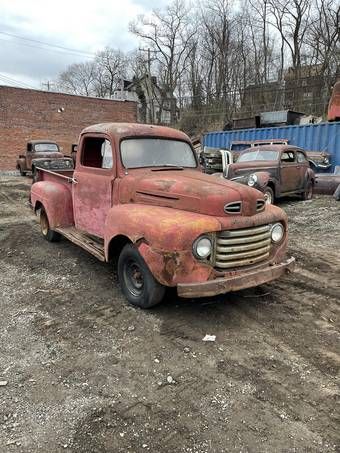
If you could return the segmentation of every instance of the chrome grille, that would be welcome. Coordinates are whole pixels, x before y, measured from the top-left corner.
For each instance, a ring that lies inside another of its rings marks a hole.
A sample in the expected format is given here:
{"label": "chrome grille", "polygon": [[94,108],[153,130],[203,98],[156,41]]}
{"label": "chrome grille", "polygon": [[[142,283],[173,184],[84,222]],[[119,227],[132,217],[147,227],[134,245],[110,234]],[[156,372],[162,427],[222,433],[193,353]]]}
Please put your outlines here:
{"label": "chrome grille", "polygon": [[257,200],[256,205],[256,211],[258,212],[262,211],[265,207],[265,200]]}
{"label": "chrome grille", "polygon": [[224,211],[225,213],[236,214],[241,213],[242,202],[240,201],[236,202],[233,202],[228,204],[224,206]]}
{"label": "chrome grille", "polygon": [[261,226],[236,230],[224,231],[217,233],[216,240],[215,263],[215,267],[222,270],[237,267],[250,265],[264,260],[269,257],[271,245],[271,225],[263,225]]}

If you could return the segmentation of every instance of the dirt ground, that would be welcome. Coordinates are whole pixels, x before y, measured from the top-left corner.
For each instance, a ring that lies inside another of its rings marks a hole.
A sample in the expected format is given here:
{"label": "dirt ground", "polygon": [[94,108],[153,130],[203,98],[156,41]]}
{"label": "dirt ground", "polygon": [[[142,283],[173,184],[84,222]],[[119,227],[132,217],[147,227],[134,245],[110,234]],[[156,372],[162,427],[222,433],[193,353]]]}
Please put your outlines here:
{"label": "dirt ground", "polygon": [[[340,368],[339,342],[340,260],[340,204],[330,197],[319,196],[310,202],[291,200],[280,203],[290,218],[290,254],[297,258],[298,267],[295,273],[271,284],[221,297],[187,301],[171,293],[163,304],[150,311],[134,309],[126,304],[118,287],[115,270],[65,240],[52,245],[43,239],[27,201],[30,179],[3,175],[0,183],[0,452],[163,452],[340,452],[339,372]],[[201,341],[206,334],[216,335],[216,341],[209,343]]]}

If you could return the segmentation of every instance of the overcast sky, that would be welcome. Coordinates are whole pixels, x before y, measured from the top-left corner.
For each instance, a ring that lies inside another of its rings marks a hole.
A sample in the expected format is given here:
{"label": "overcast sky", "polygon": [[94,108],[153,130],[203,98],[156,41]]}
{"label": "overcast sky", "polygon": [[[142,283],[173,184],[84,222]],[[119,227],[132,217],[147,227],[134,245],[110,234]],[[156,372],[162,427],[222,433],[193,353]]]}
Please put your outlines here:
{"label": "overcast sky", "polygon": [[158,0],[156,4],[151,0],[96,0],[91,2],[70,0],[0,0],[0,84],[16,85],[9,79],[15,79],[33,88],[41,88],[41,83],[54,79],[58,73],[66,68],[69,64],[86,60],[91,56],[68,53],[64,50],[47,47],[42,44],[9,36],[14,35],[73,49],[91,54],[108,46],[128,51],[139,45],[136,39],[129,31],[129,22],[141,14],[150,12],[155,6],[158,8],[166,4],[166,0]]}

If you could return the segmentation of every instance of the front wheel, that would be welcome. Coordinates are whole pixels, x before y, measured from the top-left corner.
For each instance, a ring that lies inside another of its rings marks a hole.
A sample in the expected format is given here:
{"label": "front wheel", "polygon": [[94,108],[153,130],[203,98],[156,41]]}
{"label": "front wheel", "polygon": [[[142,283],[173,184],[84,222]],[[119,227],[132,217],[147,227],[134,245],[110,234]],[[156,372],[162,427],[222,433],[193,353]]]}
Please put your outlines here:
{"label": "front wheel", "polygon": [[50,229],[47,215],[43,207],[40,211],[40,226],[42,234],[47,241],[52,242],[56,242],[60,240],[61,236],[59,233]]}
{"label": "front wheel", "polygon": [[302,199],[305,200],[311,200],[313,197],[313,193],[314,187],[312,182],[310,181],[306,184],[305,190],[302,195]]}
{"label": "front wheel", "polygon": [[28,172],[24,171],[21,167],[19,167],[20,175],[22,176],[26,176],[26,173]]}
{"label": "front wheel", "polygon": [[132,244],[128,244],[124,246],[118,260],[118,276],[122,291],[129,303],[144,309],[150,308],[160,303],[164,297],[165,291],[165,287],[156,281],[137,249]]}
{"label": "front wheel", "polygon": [[274,204],[274,198],[275,200],[274,193],[271,187],[267,186],[264,191],[265,201],[266,204]]}

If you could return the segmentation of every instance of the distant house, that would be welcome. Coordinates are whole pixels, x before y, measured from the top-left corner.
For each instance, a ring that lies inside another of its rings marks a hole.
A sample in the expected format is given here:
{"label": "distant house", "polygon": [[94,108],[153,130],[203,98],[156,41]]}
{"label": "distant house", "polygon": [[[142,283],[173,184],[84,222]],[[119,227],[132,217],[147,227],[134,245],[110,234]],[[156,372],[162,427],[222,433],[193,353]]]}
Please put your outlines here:
{"label": "distant house", "polygon": [[319,65],[305,65],[298,68],[289,68],[284,75],[285,87],[285,108],[297,110],[309,114],[323,114],[328,100],[328,93],[324,91],[326,90],[322,66],[321,64]]}
{"label": "distant house", "polygon": [[280,110],[282,107],[282,96],[283,88],[278,80],[272,82],[268,82],[264,84],[252,84],[247,86],[243,91],[241,98],[241,116],[245,117],[249,117],[255,114],[257,114],[263,111],[274,110]]}
{"label": "distant house", "polygon": [[145,123],[163,124],[168,125],[177,120],[179,115],[176,99],[170,91],[158,85],[156,77],[146,74],[139,78],[134,77],[132,81],[124,80],[122,86],[122,90],[117,90],[114,94],[114,99],[137,101],[138,106],[138,121]]}

